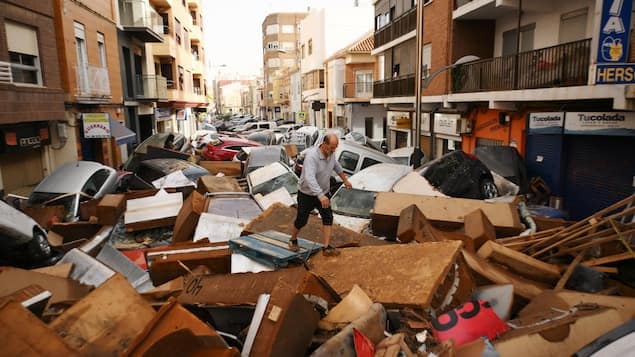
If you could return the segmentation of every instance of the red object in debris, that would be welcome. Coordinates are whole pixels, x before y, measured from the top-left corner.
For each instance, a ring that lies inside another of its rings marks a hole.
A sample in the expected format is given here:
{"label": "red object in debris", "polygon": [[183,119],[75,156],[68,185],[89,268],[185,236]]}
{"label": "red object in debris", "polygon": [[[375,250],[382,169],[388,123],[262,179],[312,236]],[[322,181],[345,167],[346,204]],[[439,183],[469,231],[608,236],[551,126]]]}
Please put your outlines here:
{"label": "red object in debris", "polygon": [[509,330],[509,326],[496,315],[489,302],[482,300],[474,300],[465,303],[457,308],[439,316],[433,320],[433,332],[435,337],[442,342],[453,338],[455,346],[459,346],[475,340],[483,336],[487,337],[491,340],[495,338],[502,333]]}
{"label": "red object in debris", "polygon": [[361,332],[354,328],[353,327],[354,340],[356,355],[358,357],[373,357],[375,353],[375,347],[372,341],[366,336]]}
{"label": "red object in debris", "polygon": [[145,249],[138,249],[134,250],[129,250],[121,251],[122,255],[123,254],[129,259],[143,270],[146,271],[147,269],[147,265],[145,257]]}

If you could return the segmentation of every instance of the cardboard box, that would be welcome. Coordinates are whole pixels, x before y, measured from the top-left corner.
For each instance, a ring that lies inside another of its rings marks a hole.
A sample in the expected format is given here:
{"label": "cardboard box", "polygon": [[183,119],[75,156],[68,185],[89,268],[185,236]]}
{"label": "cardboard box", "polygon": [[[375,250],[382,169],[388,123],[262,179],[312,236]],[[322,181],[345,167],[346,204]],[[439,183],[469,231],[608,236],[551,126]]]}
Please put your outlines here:
{"label": "cardboard box", "polygon": [[150,197],[128,200],[124,220],[126,226],[126,230],[130,232],[174,225],[178,214],[183,204],[183,195],[180,193],[168,193],[161,190],[155,195]]}
{"label": "cardboard box", "polygon": [[231,177],[218,177],[209,175],[200,177],[197,184],[197,190],[200,194],[220,192],[244,192],[235,178]]}
{"label": "cardboard box", "polygon": [[125,195],[121,194],[107,194],[102,198],[97,207],[97,212],[98,222],[103,225],[116,225],[120,217],[126,209],[126,204]]}
{"label": "cardboard box", "polygon": [[197,226],[200,215],[204,211],[206,198],[198,192],[194,191],[183,204],[177,216],[174,227],[172,245],[179,242],[192,241],[193,235]]}
{"label": "cardboard box", "polygon": [[241,162],[233,161],[200,161],[198,165],[209,171],[213,175],[220,173],[224,174],[226,176],[241,177],[243,170]]}

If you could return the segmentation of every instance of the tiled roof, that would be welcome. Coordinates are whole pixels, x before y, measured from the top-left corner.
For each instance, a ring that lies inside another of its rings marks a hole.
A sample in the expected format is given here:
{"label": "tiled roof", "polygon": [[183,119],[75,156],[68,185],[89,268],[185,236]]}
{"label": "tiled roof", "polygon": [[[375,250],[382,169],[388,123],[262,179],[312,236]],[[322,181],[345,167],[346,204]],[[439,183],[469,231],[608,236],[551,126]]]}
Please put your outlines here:
{"label": "tiled roof", "polygon": [[367,36],[350,47],[348,50],[349,53],[356,53],[371,52],[374,48],[374,33],[373,35],[372,33]]}

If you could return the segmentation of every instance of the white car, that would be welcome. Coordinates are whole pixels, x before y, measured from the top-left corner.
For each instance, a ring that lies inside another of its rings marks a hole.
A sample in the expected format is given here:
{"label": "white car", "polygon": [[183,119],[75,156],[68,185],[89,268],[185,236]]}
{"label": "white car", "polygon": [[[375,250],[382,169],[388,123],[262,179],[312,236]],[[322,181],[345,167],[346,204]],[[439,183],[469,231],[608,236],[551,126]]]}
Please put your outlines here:
{"label": "white car", "polygon": [[219,136],[218,132],[215,130],[204,129],[202,130],[198,130],[191,136],[191,141],[196,149],[201,149],[205,145],[211,141]]}

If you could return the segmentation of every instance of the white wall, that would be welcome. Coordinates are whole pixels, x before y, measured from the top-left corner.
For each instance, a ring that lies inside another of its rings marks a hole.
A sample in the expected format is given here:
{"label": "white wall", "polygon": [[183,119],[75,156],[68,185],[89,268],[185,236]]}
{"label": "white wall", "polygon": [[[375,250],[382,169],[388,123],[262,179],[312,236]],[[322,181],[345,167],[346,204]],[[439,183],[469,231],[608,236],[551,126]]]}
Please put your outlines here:
{"label": "white wall", "polygon": [[[301,59],[301,73],[306,73],[316,69],[322,69],[325,57],[325,49],[324,34],[323,30],[325,26],[325,9],[312,9],[308,15],[301,21],[300,44],[300,51],[302,51],[302,45],[304,45],[304,53],[305,57]],[[309,40],[312,40],[312,52],[309,56],[308,49],[308,44]]]}
{"label": "white wall", "polygon": [[343,98],[343,87],[345,80],[345,69],[346,65],[344,59],[334,59],[336,60],[329,61],[327,66],[328,76],[327,80],[328,86],[328,92],[327,94],[329,102],[334,103],[336,102],[336,98]]}
{"label": "white wall", "polygon": [[[594,37],[595,10],[595,0],[561,0],[553,2],[552,10],[545,12],[536,12],[528,11],[522,15],[521,27],[527,25],[534,23],[536,24],[534,42],[534,48],[537,49],[557,45],[559,40],[559,28],[561,15],[583,8],[588,7],[587,28],[586,38]],[[502,56],[503,34],[505,32],[517,28],[517,18],[515,14],[499,19],[496,23],[495,52],[494,57]]]}
{"label": "white wall", "polygon": [[382,105],[369,104],[365,106],[356,102],[352,107],[351,130],[360,133],[365,134],[365,117],[373,117],[373,139],[379,139],[383,138],[383,127],[384,119],[386,116],[386,108]]}
{"label": "white wall", "polygon": [[301,99],[301,72],[296,72],[290,75],[290,89],[291,93],[290,104],[290,111],[297,113],[301,111],[301,107],[300,103]]}

